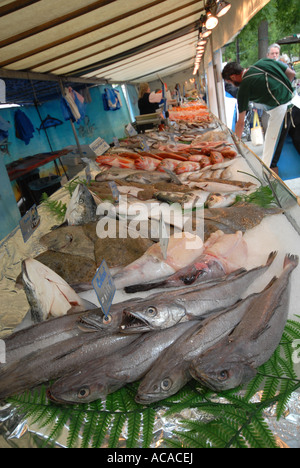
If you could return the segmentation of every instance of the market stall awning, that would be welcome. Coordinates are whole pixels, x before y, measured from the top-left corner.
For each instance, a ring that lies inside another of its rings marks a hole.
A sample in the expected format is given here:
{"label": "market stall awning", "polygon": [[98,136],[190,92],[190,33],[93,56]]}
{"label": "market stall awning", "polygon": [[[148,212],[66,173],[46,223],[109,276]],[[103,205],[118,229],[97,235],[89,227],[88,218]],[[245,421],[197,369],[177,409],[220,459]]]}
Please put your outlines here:
{"label": "market stall awning", "polygon": [[[52,0],[5,0],[0,3],[0,78],[19,78],[21,71],[23,79],[35,79],[35,77],[50,77],[52,81],[61,76],[84,78],[94,82],[101,80],[113,82],[148,81],[193,67],[201,17],[207,4],[204,0],[74,0],[70,1]],[[219,20],[219,24],[213,32],[211,44],[214,50],[226,44],[269,0],[233,0],[231,11]],[[208,61],[212,56],[209,49],[206,53]]]}

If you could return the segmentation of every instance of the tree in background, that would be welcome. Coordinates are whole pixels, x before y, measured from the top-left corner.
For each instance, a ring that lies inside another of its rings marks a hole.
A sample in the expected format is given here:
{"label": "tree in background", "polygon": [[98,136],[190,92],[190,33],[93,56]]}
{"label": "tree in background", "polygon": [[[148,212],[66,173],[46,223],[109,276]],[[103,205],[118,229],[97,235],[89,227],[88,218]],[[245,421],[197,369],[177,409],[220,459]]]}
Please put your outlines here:
{"label": "tree in background", "polygon": [[[286,36],[298,33],[300,32],[299,0],[270,0],[270,1],[242,30],[232,43],[225,47],[223,56],[225,61],[239,61],[244,68],[256,62],[258,59],[266,56],[268,45],[276,42]],[[281,52],[290,55],[300,56],[300,44],[281,45]]]}

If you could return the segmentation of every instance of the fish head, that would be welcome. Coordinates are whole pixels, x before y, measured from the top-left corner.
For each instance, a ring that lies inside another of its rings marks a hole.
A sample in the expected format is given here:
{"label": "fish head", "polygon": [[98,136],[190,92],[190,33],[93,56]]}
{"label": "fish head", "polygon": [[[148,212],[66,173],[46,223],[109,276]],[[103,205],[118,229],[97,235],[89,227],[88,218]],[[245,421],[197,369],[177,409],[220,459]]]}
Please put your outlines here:
{"label": "fish head", "polygon": [[215,347],[209,350],[201,356],[194,360],[190,364],[189,371],[192,377],[204,386],[209,388],[214,391],[223,391],[236,388],[252,379],[256,374],[256,370],[251,366],[251,362],[240,355],[235,353],[233,349],[228,355],[225,348],[222,356],[222,347],[217,346],[217,352],[215,352]]}
{"label": "fish head", "polygon": [[78,236],[82,235],[82,232],[77,232],[76,227],[72,226],[62,226],[42,236],[39,241],[43,246],[48,248],[48,250],[52,250],[60,252],[68,252],[72,246],[72,244],[76,242]]}
{"label": "fish head", "polygon": [[40,262],[32,258],[28,258],[22,261],[22,279],[27,299],[30,306],[33,322],[41,322],[52,316],[61,316],[66,314],[72,307],[79,307],[85,310],[86,304],[71,287],[67,282],[56,273],[48,267]]}
{"label": "fish head", "polygon": [[88,189],[84,184],[78,184],[74,191],[66,211],[65,220],[70,225],[82,225],[92,221],[96,221],[96,214],[97,206],[95,201],[92,195]]}
{"label": "fish head", "polygon": [[[165,399],[172,395],[176,394],[191,378],[189,372],[187,363],[183,361],[179,362],[175,357],[172,359],[168,359],[167,363],[157,362],[145,376],[139,385],[135,400],[137,403],[144,404],[148,404]],[[162,363],[163,366],[159,365]]]}
{"label": "fish head", "polygon": [[168,328],[177,324],[186,316],[186,310],[181,304],[174,301],[169,303],[166,300],[160,301],[151,300],[144,303],[125,308],[123,311],[123,317],[120,329],[122,332],[129,333],[137,333]]}
{"label": "fish head", "polygon": [[53,383],[47,390],[47,395],[49,399],[57,403],[66,404],[70,404],[89,403],[98,399],[105,398],[108,393],[108,389],[105,380],[101,378],[99,383],[99,373],[101,366],[100,362],[97,366],[90,364],[86,365],[85,369],[62,377]]}

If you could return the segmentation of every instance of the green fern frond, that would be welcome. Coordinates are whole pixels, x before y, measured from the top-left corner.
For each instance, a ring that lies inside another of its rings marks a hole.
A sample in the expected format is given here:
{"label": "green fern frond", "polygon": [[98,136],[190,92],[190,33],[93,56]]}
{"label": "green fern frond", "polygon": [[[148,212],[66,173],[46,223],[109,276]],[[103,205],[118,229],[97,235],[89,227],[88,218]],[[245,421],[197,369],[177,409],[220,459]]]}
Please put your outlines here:
{"label": "green fern frond", "polygon": [[64,221],[67,208],[67,205],[61,201],[54,200],[50,200],[49,196],[45,193],[43,193],[42,196],[41,200],[42,204],[49,212],[55,216],[57,220],[61,222]]}

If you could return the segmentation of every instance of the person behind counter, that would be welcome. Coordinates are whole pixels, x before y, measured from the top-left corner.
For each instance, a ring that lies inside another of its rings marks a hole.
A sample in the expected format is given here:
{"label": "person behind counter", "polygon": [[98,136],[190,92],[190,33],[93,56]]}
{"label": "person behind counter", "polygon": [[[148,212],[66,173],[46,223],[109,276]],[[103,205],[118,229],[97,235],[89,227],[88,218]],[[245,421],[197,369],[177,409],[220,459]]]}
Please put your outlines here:
{"label": "person behind counter", "polygon": [[150,87],[148,83],[142,83],[140,84],[139,93],[138,105],[141,116],[142,115],[154,113],[155,113],[158,108],[159,110],[159,104],[161,100],[161,95],[151,92]]}
{"label": "person behind counter", "polygon": [[[238,62],[231,62],[226,65],[222,72],[222,76],[225,81],[235,85],[239,88],[237,97],[238,103],[239,117],[236,125],[235,132],[240,139],[244,128],[244,123],[250,100],[256,103],[264,104],[267,107],[270,118],[266,134],[262,159],[264,163],[278,173],[277,162],[273,160],[274,152],[277,146],[277,141],[281,131],[284,121],[289,126],[294,119],[296,120],[299,114],[299,104],[294,96],[294,91],[291,82],[294,78],[295,72],[291,69],[281,62],[266,58],[260,60],[246,70]],[[294,141],[294,145],[297,146],[297,141]],[[300,152],[300,148],[296,149]]]}

